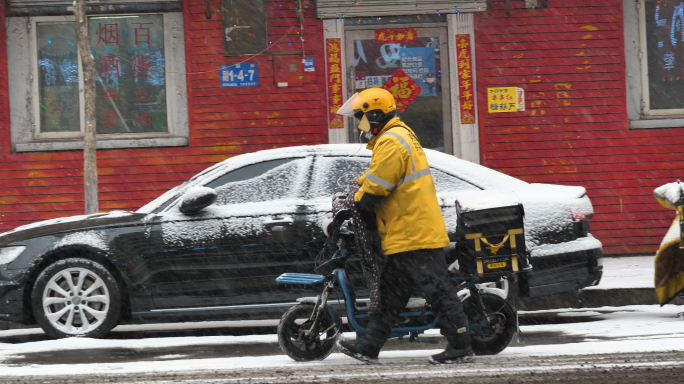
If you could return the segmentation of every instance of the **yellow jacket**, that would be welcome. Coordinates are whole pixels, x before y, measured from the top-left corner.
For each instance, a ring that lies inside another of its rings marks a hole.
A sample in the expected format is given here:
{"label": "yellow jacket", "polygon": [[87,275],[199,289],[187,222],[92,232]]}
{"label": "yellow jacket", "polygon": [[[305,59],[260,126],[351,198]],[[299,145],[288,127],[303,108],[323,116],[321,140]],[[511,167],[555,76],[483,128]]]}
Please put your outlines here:
{"label": "yellow jacket", "polygon": [[397,117],[389,121],[379,134],[368,143],[367,148],[373,150],[370,168],[357,180],[361,186],[353,198],[358,202],[367,193],[378,196],[385,196],[375,208],[378,228],[384,254],[388,255],[422,249],[433,249],[447,246],[449,241],[429,166],[426,156],[414,132]]}

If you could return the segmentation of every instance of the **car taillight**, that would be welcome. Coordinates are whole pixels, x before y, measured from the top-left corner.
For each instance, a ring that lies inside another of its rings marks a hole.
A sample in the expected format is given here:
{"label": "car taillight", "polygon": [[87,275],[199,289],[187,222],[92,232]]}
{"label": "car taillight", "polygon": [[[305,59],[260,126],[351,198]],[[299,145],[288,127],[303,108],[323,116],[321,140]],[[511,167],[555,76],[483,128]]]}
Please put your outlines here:
{"label": "car taillight", "polygon": [[572,220],[576,222],[579,221],[588,221],[593,217],[593,213],[585,213],[578,211],[573,211],[572,214]]}

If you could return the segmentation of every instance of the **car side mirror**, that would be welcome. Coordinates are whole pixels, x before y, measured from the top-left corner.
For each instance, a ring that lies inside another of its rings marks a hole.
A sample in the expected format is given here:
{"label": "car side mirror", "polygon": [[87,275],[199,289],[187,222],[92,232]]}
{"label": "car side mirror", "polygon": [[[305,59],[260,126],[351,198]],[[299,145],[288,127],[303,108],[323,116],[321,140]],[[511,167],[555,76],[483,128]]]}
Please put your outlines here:
{"label": "car side mirror", "polygon": [[191,187],[183,195],[178,209],[183,213],[188,214],[195,214],[207,207],[215,202],[217,198],[217,194],[214,189],[207,187]]}

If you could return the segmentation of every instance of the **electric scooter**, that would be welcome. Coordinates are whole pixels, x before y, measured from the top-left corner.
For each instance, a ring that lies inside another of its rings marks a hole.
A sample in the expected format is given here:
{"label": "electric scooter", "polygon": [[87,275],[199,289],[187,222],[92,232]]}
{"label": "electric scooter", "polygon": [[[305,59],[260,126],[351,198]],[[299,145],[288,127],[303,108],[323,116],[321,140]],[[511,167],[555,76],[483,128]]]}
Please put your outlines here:
{"label": "electric scooter", "polygon": [[[323,251],[319,252],[315,274],[284,273],[275,280],[280,284],[301,285],[319,290],[320,294],[314,297],[303,297],[282,316],[277,331],[280,348],[295,361],[323,360],[333,351],[337,340],[345,326],[356,332],[357,340],[364,334],[369,315],[367,301],[358,300],[348,275],[347,262],[355,257],[354,224],[349,208],[334,212],[332,223],[323,228],[328,237]],[[466,260],[457,273],[452,274],[451,281],[461,300],[467,317],[473,352],[478,355],[494,355],[505,349],[518,330],[517,313],[507,293],[515,295],[518,269],[518,255],[516,255],[515,233],[511,242],[510,230],[500,236],[504,239],[497,244],[495,253],[508,242],[508,250],[513,250],[514,255],[497,254],[494,258],[480,257],[470,263]],[[419,335],[439,325],[439,319],[423,298],[412,298],[400,316],[389,337],[402,339],[408,335],[410,341],[416,341]],[[494,237],[480,233],[466,235],[473,240],[472,252],[481,252],[480,242],[488,243]],[[458,218],[465,229],[469,226],[464,212]],[[342,304],[341,312],[346,312],[346,326],[336,307]],[[333,300],[333,292],[341,292],[342,300]],[[468,256],[466,251],[460,250],[461,256]],[[491,211],[486,217],[491,219]]]}

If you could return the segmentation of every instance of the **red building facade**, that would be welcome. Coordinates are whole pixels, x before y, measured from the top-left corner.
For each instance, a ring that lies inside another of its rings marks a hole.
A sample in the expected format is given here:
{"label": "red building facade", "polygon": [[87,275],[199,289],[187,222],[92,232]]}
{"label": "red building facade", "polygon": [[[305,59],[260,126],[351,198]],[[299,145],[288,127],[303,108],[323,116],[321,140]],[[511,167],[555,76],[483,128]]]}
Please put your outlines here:
{"label": "red building facade", "polygon": [[[638,13],[655,6],[655,2],[636,2],[548,1],[546,8],[525,9],[522,2],[512,2],[508,16],[505,10],[505,2],[501,1],[476,18],[478,83],[480,95],[489,87],[514,84],[525,89],[527,110],[512,116],[492,116],[481,103],[479,110],[482,164],[530,182],[576,185],[584,186],[593,203],[595,214],[591,222],[592,234],[601,240],[606,254],[650,254],[655,252],[672,219],[672,212],[663,209],[652,196],[657,186],[674,181],[673,174],[680,177],[682,164],[678,149],[683,124],[670,116],[649,115],[645,110],[628,112],[630,99],[643,100],[643,94],[636,91],[642,81],[630,61],[639,57],[636,34],[648,24],[648,17]],[[641,41],[641,54],[645,60],[647,48]],[[662,8],[661,18],[668,17]]]}
{"label": "red building facade", "polygon": [[[321,94],[325,94],[321,21],[316,19],[312,2],[306,2],[300,17],[296,2],[289,1],[266,1],[267,26],[269,45],[265,52],[256,55],[224,56],[224,35],[221,0],[178,2],[178,13],[182,12],[182,26],[185,50],[182,54],[184,58],[187,88],[177,92],[187,92],[187,118],[190,128],[185,145],[107,149],[108,141],[98,134],[104,146],[97,153],[100,211],[135,210],[161,194],[207,167],[237,154],[290,145],[327,143],[326,111]],[[84,213],[83,156],[81,150],[31,150],[20,152],[13,148],[8,101],[7,64],[13,62],[5,46],[7,39],[5,26],[7,19],[24,19],[26,7],[12,12],[4,2],[0,16],[0,56],[2,60],[0,74],[0,183],[0,233],[35,221]],[[281,57],[300,57],[304,54],[314,59],[314,72],[306,72],[301,86],[279,87],[274,81],[274,61]],[[239,88],[221,88],[219,80],[219,66],[242,62],[257,63],[259,77],[258,86]],[[56,8],[53,12],[65,12],[65,8]],[[28,14],[37,17],[50,17],[43,14]]]}
{"label": "red building facade", "polygon": [[[335,8],[332,1],[266,1],[268,50],[257,55],[224,56],[223,2],[189,0],[177,12],[182,12],[188,131],[186,143],[138,148],[104,148],[98,151],[99,195],[101,211],[133,210],[215,162],[237,154],[281,146],[354,141],[351,127],[336,128],[329,125],[330,88],[328,42],[339,43],[345,65],[341,74],[344,96],[380,81],[385,74],[365,67],[360,52],[369,60],[386,60],[385,56],[371,57],[374,30],[416,29],[421,33],[413,44],[441,44],[435,70],[444,85],[438,107],[419,98],[422,116],[437,108],[435,124],[446,127],[436,137],[434,147],[528,181],[585,186],[596,211],[591,223],[593,235],[602,241],[605,254],[654,253],[673,215],[659,206],[652,195],[654,188],[669,181],[682,165],[678,149],[683,123],[670,115],[657,117],[632,101],[642,99],[633,82],[645,75],[633,70],[634,35],[630,31],[643,17],[633,1],[554,0],[531,2],[519,0],[453,1],[450,9],[425,9],[418,15],[374,9]],[[12,91],[5,67],[14,60],[8,56],[5,15],[18,16],[2,4],[5,8],[0,16],[0,158],[0,232],[40,220],[83,213],[82,154],[76,149],[18,151],[11,129],[9,95]],[[458,68],[456,36],[469,36],[471,43],[475,122],[463,118],[466,93]],[[219,67],[242,62],[257,63],[259,86],[228,89],[220,86]],[[519,87],[525,92],[525,111],[510,113],[490,113],[487,102],[488,88]],[[302,72],[302,84],[283,86],[278,81],[282,67],[301,57],[313,59],[313,71]],[[401,26],[392,26],[386,19],[392,17]]]}

